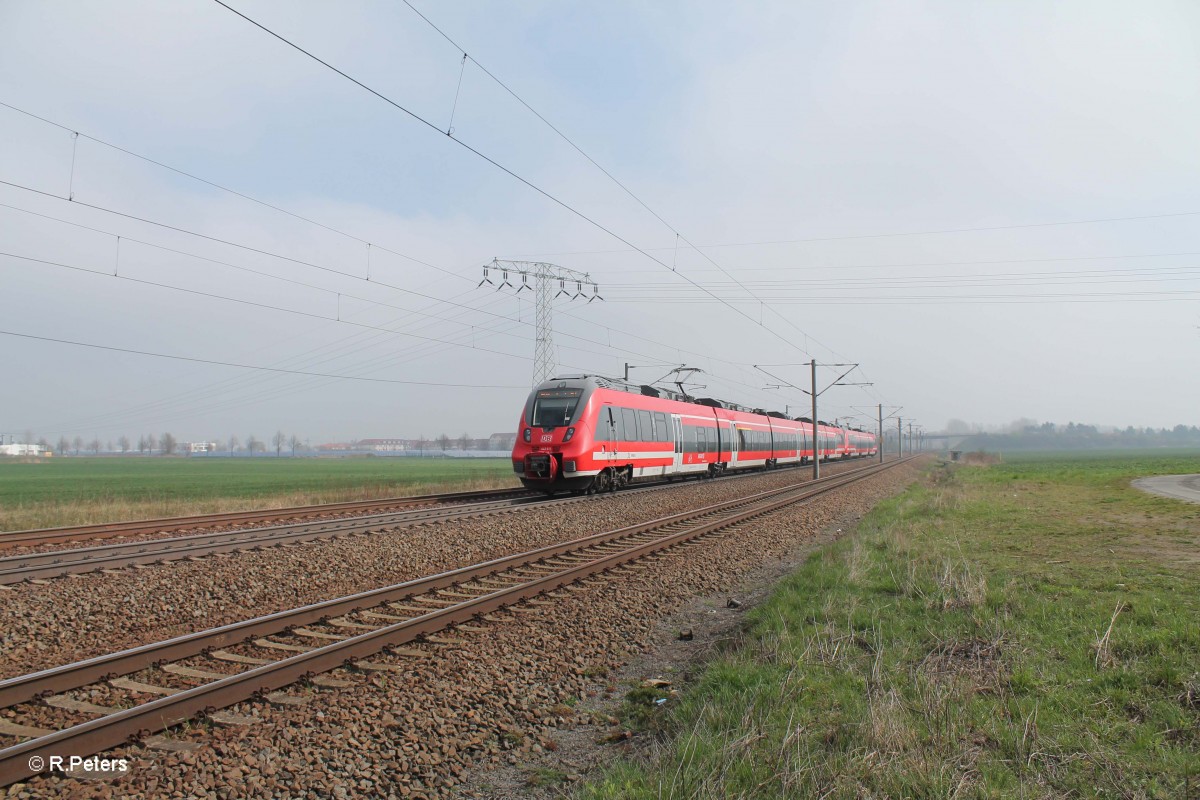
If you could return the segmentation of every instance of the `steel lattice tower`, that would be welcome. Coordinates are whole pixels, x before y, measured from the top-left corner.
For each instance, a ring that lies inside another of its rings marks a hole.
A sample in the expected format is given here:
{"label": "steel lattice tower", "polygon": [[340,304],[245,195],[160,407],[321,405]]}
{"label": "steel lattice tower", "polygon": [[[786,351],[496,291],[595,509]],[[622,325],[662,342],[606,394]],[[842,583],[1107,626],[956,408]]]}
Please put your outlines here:
{"label": "steel lattice tower", "polygon": [[[514,289],[517,294],[529,289],[535,296],[535,343],[533,365],[533,386],[537,385],[554,377],[556,370],[556,355],[553,342],[553,304],[562,296],[568,301],[584,298],[589,303],[598,299],[603,301],[598,292],[598,285],[591,280],[589,274],[545,262],[531,262],[494,259],[492,263],[483,267],[483,278],[479,285],[494,285],[498,291],[505,288]],[[519,285],[513,282],[518,275],[520,279]],[[500,272],[498,278],[492,272]],[[585,292],[588,287],[592,293]]]}

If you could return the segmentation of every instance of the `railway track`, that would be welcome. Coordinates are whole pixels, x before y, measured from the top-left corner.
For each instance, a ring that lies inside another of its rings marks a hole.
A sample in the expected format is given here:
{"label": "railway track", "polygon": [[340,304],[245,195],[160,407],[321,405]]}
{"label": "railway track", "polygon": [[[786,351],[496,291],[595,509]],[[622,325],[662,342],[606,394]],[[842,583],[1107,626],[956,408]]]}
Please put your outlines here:
{"label": "railway track", "polygon": [[332,503],[303,506],[108,523],[68,527],[0,532],[0,549],[139,536],[156,533],[251,525],[280,520],[297,520],[346,515],[355,515],[412,509],[434,505],[530,497],[537,494],[523,488],[472,491]]}
{"label": "railway track", "polygon": [[14,584],[26,580],[42,580],[69,575],[239,551],[354,535],[363,535],[431,522],[480,516],[514,510],[524,505],[547,503],[541,496],[522,495],[508,498],[442,506],[426,506],[410,510],[268,527],[251,528],[213,533],[143,540],[91,547],[26,553],[0,558],[0,585]]}
{"label": "railway track", "polygon": [[[173,537],[146,539],[89,547],[24,553],[0,558],[0,585],[10,585],[29,580],[45,580],[71,575],[256,549],[355,535],[369,535],[425,523],[482,516],[512,511],[527,505],[567,504],[595,499],[586,495],[547,499],[543,495],[522,490],[507,490],[499,492],[475,492],[417,498],[419,507],[384,513]],[[624,494],[654,491],[670,485],[666,481],[646,484],[625,490]],[[735,480],[761,473],[746,473],[724,477],[717,480]],[[439,497],[449,500],[441,505],[433,503]]]}
{"label": "railway track", "polygon": [[313,676],[349,664],[363,671],[406,670],[402,665],[364,661],[381,650],[401,659],[426,653],[402,647],[413,642],[439,643],[434,635],[448,628],[477,632],[490,613],[523,603],[555,602],[568,595],[557,593],[591,577],[668,550],[685,547],[782,508],[805,501],[904,463],[894,461],[704,507],[645,523],[545,547],[424,578],[261,617],[51,669],[0,682],[0,736],[19,742],[0,750],[0,787],[35,774],[30,764],[46,764],[51,756],[86,756],[203,715],[221,724],[245,724],[214,711],[258,696],[286,704],[281,688],[305,679],[320,685],[337,685],[337,681]]}

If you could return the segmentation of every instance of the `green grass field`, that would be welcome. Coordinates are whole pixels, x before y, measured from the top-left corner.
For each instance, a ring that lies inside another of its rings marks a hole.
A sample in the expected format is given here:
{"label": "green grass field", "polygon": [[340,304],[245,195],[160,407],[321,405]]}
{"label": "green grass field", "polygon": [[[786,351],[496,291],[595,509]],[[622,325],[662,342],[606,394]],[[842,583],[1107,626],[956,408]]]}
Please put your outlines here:
{"label": "green grass field", "polygon": [[398,458],[130,458],[52,458],[34,464],[0,460],[0,529],[9,530],[266,507],[517,485],[508,459]]}
{"label": "green grass field", "polygon": [[987,467],[936,468],[924,483],[881,505],[848,537],[817,553],[752,615],[740,645],[709,663],[680,699],[658,712],[628,704],[629,725],[640,724],[657,737],[643,758],[616,762],[602,780],[579,790],[585,798],[1091,798],[1200,798],[1200,506],[1145,495],[1128,484],[1141,475],[1200,472],[1200,455],[1127,455],[1039,457]]}

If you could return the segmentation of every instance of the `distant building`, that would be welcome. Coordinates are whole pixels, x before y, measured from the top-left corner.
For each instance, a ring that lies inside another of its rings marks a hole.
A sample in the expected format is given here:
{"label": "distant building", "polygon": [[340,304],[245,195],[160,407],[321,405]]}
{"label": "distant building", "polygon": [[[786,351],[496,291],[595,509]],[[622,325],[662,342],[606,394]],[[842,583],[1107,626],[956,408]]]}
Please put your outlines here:
{"label": "distant building", "polygon": [[219,445],[215,442],[189,442],[183,444],[182,449],[189,454],[217,452]]}
{"label": "distant building", "polygon": [[343,452],[353,450],[354,446],[347,443],[327,443],[318,445],[316,449],[320,452]]}
{"label": "distant building", "polygon": [[499,433],[493,433],[487,440],[489,450],[503,451],[507,450],[511,451],[515,445],[516,439],[516,432],[501,432]]}
{"label": "distant building", "polygon": [[30,444],[17,444],[0,445],[0,455],[7,456],[42,456],[48,454],[48,450],[40,445]]}
{"label": "distant building", "polygon": [[356,449],[361,450],[377,452],[395,452],[406,451],[410,449],[412,444],[409,440],[394,438],[372,438],[368,439],[361,439],[356,444]]}

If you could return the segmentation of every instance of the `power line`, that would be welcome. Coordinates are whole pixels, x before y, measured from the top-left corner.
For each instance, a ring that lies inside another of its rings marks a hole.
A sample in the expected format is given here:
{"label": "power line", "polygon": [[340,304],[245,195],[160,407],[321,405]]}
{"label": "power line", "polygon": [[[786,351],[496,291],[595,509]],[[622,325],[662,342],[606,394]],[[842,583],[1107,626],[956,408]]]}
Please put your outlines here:
{"label": "power line", "polygon": [[[456,137],[449,135],[438,126],[295,43],[235,9],[220,0],[213,1],[268,34],[339,75],[480,158],[576,216],[663,267],[674,272],[694,286],[706,292],[703,286],[682,273],[677,272],[668,265],[599,222],[576,208]],[[789,346],[801,350],[794,342],[759,322],[758,325]],[[753,317],[713,294],[708,293],[716,300],[750,321],[755,322]]]}
{"label": "power line", "polygon": [[[83,133],[68,126],[4,102],[0,100],[0,106],[71,133],[73,137],[81,137],[117,151],[246,200],[358,242],[370,248],[378,249],[469,282],[467,277],[409,255],[394,250],[297,213],[152,158],[91,135]],[[72,177],[74,173],[74,165],[72,165]]]}
{"label": "power line", "polygon": [[627,187],[557,127],[535,109],[511,88],[497,77],[480,62],[468,54],[466,50],[427,17],[408,0],[402,1],[432,28],[444,38],[498,85],[502,88],[594,166],[646,210],[666,226],[674,231],[671,225]]}
{"label": "power line", "polygon": [[445,383],[331,374],[310,372],[269,367],[147,351],[55,338],[4,330],[0,330],[0,335],[4,335],[80,347],[204,364],[280,373],[379,383],[457,388],[503,389],[525,389],[525,386]]}
{"label": "power line", "polygon": [[[116,275],[75,265],[0,251],[0,256],[4,256],[88,274],[108,279],[119,280],[175,291],[211,299],[217,299],[263,309],[272,310],[308,318],[382,331],[391,334],[435,342],[447,343],[445,339],[440,339],[344,319],[339,315],[335,317],[239,298],[122,275]],[[492,354],[524,359],[524,356],[472,345],[460,345]]]}
{"label": "power line", "polygon": [[[1200,210],[1157,214],[1099,218],[992,226],[982,226],[931,230],[881,233],[744,242],[720,243],[692,246],[696,250],[757,246],[809,243],[916,236],[1025,229],[1161,219],[1200,215]],[[601,255],[633,252],[627,249],[609,249],[603,250],[551,252],[518,254],[518,257],[551,257],[569,255]],[[664,251],[673,249],[669,247],[645,248],[654,251]]]}
{"label": "power line", "polygon": [[[201,233],[177,226],[168,224],[98,205],[84,202],[78,200],[70,201],[60,195],[9,181],[0,180],[0,184],[48,197],[64,202],[71,202],[77,206],[82,206],[113,215],[222,244],[315,269],[341,277],[365,282],[365,278],[326,266],[306,261],[237,242]],[[519,324],[532,326],[532,323],[528,323],[500,314],[480,309],[450,300],[446,300],[414,290],[394,285],[384,281],[373,280],[369,283],[374,286],[382,286],[403,293],[413,295],[427,299],[437,304],[447,305],[463,309],[475,313],[484,313],[495,318],[519,322]],[[35,212],[27,212],[67,224],[81,227],[115,237],[119,235],[110,232],[42,214]],[[343,292],[339,293],[334,290],[324,290],[345,296],[353,297],[362,301],[378,305],[389,306],[381,301],[370,300]],[[252,269],[237,266],[196,254],[183,253],[197,258],[223,264],[236,268],[256,272]],[[565,337],[581,341],[604,346],[602,342],[573,334],[563,333]],[[100,271],[58,264],[56,265],[94,274],[106,275]],[[617,348],[622,352],[639,357],[646,357],[646,354],[630,350]],[[150,246],[170,250],[162,246],[146,242],[142,242]],[[322,315],[309,315],[324,319],[331,319]],[[179,288],[163,284],[157,284],[167,288]],[[290,279],[279,278],[297,283],[301,282]],[[413,313],[424,313],[405,309],[401,309]],[[22,212],[27,210],[9,206]],[[589,352],[576,347],[572,348],[585,352]],[[240,302],[232,298],[222,298]],[[286,311],[289,309],[276,309]],[[712,293],[707,293],[715,298]]]}
{"label": "power line", "polygon": [[[744,266],[737,269],[742,272],[788,272],[826,270],[861,270],[918,267],[967,266],[1087,261],[1098,260],[1121,260],[1200,256],[1200,251],[1180,251],[1182,252],[1081,256],[972,260],[931,262],[902,262],[863,264],[822,264],[789,266],[785,265],[766,267]],[[605,275],[628,273],[641,274],[641,269],[605,269]],[[875,277],[841,279],[866,281],[879,279]],[[695,270],[699,271],[711,272],[716,270]],[[1051,272],[1043,274],[1061,274]]]}
{"label": "power line", "polygon": [[[160,250],[254,274],[259,276],[300,286],[324,293],[401,311],[405,313],[453,322],[446,317],[403,307],[302,281],[182,250],[172,248],[53,216],[0,202],[1,207],[124,240]],[[504,319],[512,319],[505,316],[474,307],[445,300],[377,281],[372,283],[427,298],[437,303],[455,305],[475,313],[485,313]],[[279,258],[287,257],[263,251],[256,251]],[[347,275],[358,280],[363,279]]]}
{"label": "power line", "polygon": [[[328,225],[296,213],[259,199],[240,191],[228,187],[195,174],[144,155],[88,134],[81,133],[64,124],[54,121],[7,103],[0,102],[0,106],[6,107],[16,112],[71,133],[73,137],[81,136],[102,145],[113,149],[175,173],[189,178],[218,189],[271,209],[288,215],[300,220],[339,234],[364,244],[368,247],[368,260],[369,258],[369,249],[373,247],[426,266],[464,280],[470,280],[459,273],[451,271],[441,267],[379,245],[374,245],[369,241],[343,231]],[[356,280],[363,280],[358,276],[353,274],[340,271],[281,255],[238,243],[209,236],[162,223],[122,212],[81,201],[74,200],[73,196],[68,198],[64,198],[60,196],[49,192],[45,192],[29,187],[9,182],[0,181],[16,188],[22,189],[58,199],[73,201],[75,204],[112,214],[125,217],[136,221],[158,226],[195,236],[208,239],[223,244],[249,250],[296,263],[318,269],[322,269],[342,276],[352,278]],[[174,250],[147,242],[136,240],[130,238],[131,241],[137,241],[145,245],[183,254],[217,263],[274,278],[320,289],[320,287],[313,287],[309,284],[294,280],[259,272],[245,267],[241,267],[206,257]],[[613,176],[606,170],[589,156],[580,148],[571,141],[547,120],[539,114],[538,115],[541,119],[574,147],[607,175],[623,189],[652,213],[654,212]],[[403,292],[413,293],[431,300],[436,303],[441,303],[446,302],[436,298],[382,282],[376,281],[370,282],[377,284]],[[39,215],[62,222],[98,232],[116,236],[115,234],[64,220],[46,215]],[[472,61],[509,92],[512,93],[512,90],[488,72],[483,65],[472,59]],[[600,327],[606,327],[589,320],[585,320],[574,315],[568,315],[588,324],[596,325]],[[563,334],[569,337],[597,343],[593,340],[589,340],[567,334]],[[33,214],[38,213],[11,206],[8,207]],[[522,100],[520,101],[534,113],[538,113]],[[666,224],[668,223],[656,214],[654,215]],[[366,302],[378,302],[367,300],[364,298],[357,298]],[[493,316],[509,319],[509,318],[493,314]],[[754,320],[747,314],[742,314],[749,319]],[[655,344],[660,344],[662,343],[647,339]],[[367,280],[370,281],[369,271],[369,264]],[[634,355],[641,356],[640,352]],[[699,288],[699,285],[691,282]],[[725,362],[733,364],[736,362]],[[806,338],[811,338],[806,334]],[[420,312],[410,312],[413,313],[422,313]],[[634,351],[625,351],[631,353]],[[74,171],[72,168],[72,176]]]}
{"label": "power line", "polygon": [[[1200,271],[1200,267],[1181,267],[1165,270],[1120,270],[1101,272],[1006,274],[975,276],[929,276],[886,279],[864,282],[855,279],[844,281],[833,280],[815,281],[757,281],[754,285],[776,290],[798,289],[810,292],[842,289],[882,291],[918,288],[944,289],[961,288],[995,288],[1067,285],[1086,285],[1194,281]],[[639,297],[654,299],[654,290],[674,288],[664,284],[605,284],[614,295],[625,290],[636,291]],[[723,284],[714,284],[713,289],[720,291]]]}
{"label": "power line", "polygon": [[[120,419],[136,419],[143,425],[147,415],[169,413],[178,418],[189,405],[192,415],[232,405],[238,407],[280,396],[284,394],[335,382],[329,379],[301,378],[299,382],[266,390],[261,388],[263,381],[296,380],[290,375],[267,374],[237,375],[215,383],[206,382],[198,389],[185,391],[122,409],[88,416],[67,425],[33,425],[37,429],[55,429],[88,430],[97,425],[115,426]],[[363,337],[381,343],[390,336],[378,331],[359,331],[337,342],[322,345],[302,353],[275,361],[270,366],[311,367],[330,362],[363,348],[352,341]],[[378,369],[419,359],[446,345],[425,343],[385,357],[351,365],[351,369],[359,374],[368,369]],[[224,399],[218,399],[231,391],[251,393]],[[319,357],[314,354],[320,351],[328,351]]]}
{"label": "power line", "polygon": [[[1054,302],[1120,302],[1124,300],[1131,302],[1171,302],[1194,299],[1200,295],[1200,290],[1164,290],[1160,291],[1059,294],[1035,294],[1025,293],[1005,295],[909,296],[870,298],[843,296],[811,298],[785,298],[776,302],[788,305],[879,305],[912,303],[933,305],[957,303],[976,304],[989,304],[1019,303],[1032,304]],[[649,299],[632,299],[613,301],[628,304],[642,304],[661,305],[666,303],[684,305],[703,305],[711,302],[703,299],[669,298],[653,298]],[[1162,297],[1146,297],[1138,298],[1131,295],[1153,295]],[[1072,299],[1089,298],[1111,298],[1111,300]],[[732,302],[751,302],[736,300]]]}
{"label": "power line", "polygon": [[[695,250],[694,245],[670,223],[556,126],[527,102],[510,87],[493,74],[422,13],[408,0],[404,0],[406,5],[463,54],[464,61],[469,58],[486,74],[555,133],[674,234],[677,246],[680,240]],[[759,297],[707,253],[696,250],[710,263],[764,307],[771,306]],[[813,337],[789,319],[772,308],[772,312],[795,330],[832,353],[836,352]],[[673,264],[669,269],[697,287],[702,286],[685,275],[681,275]],[[806,348],[800,348],[790,340],[784,339],[791,346],[806,352]],[[759,327],[769,330],[760,318]],[[753,322],[753,316],[742,314]],[[664,262],[659,261],[660,266],[667,267]],[[771,331],[773,335],[783,338]],[[641,251],[649,257],[648,253]]]}

